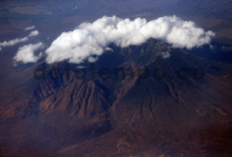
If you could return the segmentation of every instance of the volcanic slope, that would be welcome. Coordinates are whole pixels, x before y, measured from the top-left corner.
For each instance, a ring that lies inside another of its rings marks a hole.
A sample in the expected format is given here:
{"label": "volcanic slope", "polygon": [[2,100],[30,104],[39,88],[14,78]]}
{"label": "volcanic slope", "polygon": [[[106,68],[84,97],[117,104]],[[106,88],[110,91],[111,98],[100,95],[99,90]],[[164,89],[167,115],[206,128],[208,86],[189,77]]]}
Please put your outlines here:
{"label": "volcanic slope", "polygon": [[[63,71],[61,79],[55,79],[50,76],[51,65],[46,65],[46,79],[39,81],[37,86],[21,109],[19,115],[3,117],[1,128],[8,127],[10,131],[2,133],[1,142],[1,152],[8,154],[20,156],[39,156],[43,155],[52,156],[99,156],[199,156],[219,156],[232,154],[230,144],[232,140],[231,127],[232,121],[231,92],[232,88],[231,77],[232,66],[226,63],[218,62],[198,56],[187,50],[181,49],[173,49],[164,43],[154,40],[148,42],[139,46],[133,46],[123,49],[110,45],[114,52],[106,52],[94,65],[96,69],[94,79],[89,78],[92,74],[88,73],[86,79],[77,79],[74,72],[77,65],[71,64],[70,76],[67,80],[67,71]],[[102,68],[108,68],[111,72],[109,78],[98,77],[98,70]],[[116,79],[114,71],[117,67],[126,69],[125,78],[121,75]],[[172,55],[164,60],[162,53],[167,51]],[[66,63],[59,63],[51,66],[65,68]],[[89,68],[92,64],[86,63],[85,67]]]}

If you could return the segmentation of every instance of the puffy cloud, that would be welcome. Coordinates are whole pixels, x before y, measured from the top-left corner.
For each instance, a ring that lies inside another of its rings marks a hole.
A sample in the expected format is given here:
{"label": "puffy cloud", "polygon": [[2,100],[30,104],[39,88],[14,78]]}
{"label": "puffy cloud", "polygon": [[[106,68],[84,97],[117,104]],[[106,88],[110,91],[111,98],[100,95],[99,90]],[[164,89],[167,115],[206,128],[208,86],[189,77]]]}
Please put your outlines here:
{"label": "puffy cloud", "polygon": [[165,59],[170,57],[171,56],[169,52],[167,51],[168,52],[163,52],[162,54],[162,58]]}
{"label": "puffy cloud", "polygon": [[32,26],[25,28],[25,31],[32,30],[36,27],[35,26]]}
{"label": "puffy cloud", "polygon": [[39,33],[36,29],[35,31],[32,31],[27,37],[19,38],[14,39],[9,41],[0,42],[0,47],[14,46],[15,45],[19,43],[28,41],[29,39],[29,37],[31,37],[39,35]]}
{"label": "puffy cloud", "polygon": [[96,62],[98,58],[96,56],[95,58],[91,56],[88,58],[88,62],[92,62],[90,63],[95,62]]}
{"label": "puffy cloud", "polygon": [[19,48],[17,53],[14,57],[13,59],[16,61],[22,61],[23,63],[36,62],[37,62],[37,60],[41,57],[42,53],[41,53],[37,56],[34,55],[34,53],[35,51],[40,49],[43,48],[44,45],[42,45],[44,44],[40,42],[36,44],[31,44],[23,46]]}
{"label": "puffy cloud", "polygon": [[104,48],[106,49],[104,50],[109,51],[113,52],[113,49],[109,47]]}
{"label": "puffy cloud", "polygon": [[161,17],[157,19],[147,22],[147,20],[142,18],[137,18],[134,20],[126,19],[122,19],[115,16],[111,17],[105,16],[97,20],[92,23],[83,23],[74,30],[69,32],[63,32],[57,39],[53,41],[51,45],[46,51],[47,56],[46,61],[49,63],[57,62],[65,60],[75,63],[80,63],[84,60],[95,61],[91,56],[98,56],[102,54],[106,49],[107,45],[113,43],[121,47],[127,47],[131,45],[139,45],[145,42],[151,38],[162,40],[170,44],[174,47],[179,48],[186,48],[190,49],[194,47],[199,47],[205,44],[209,44],[211,42],[211,38],[215,35],[212,31],[205,32],[203,29],[198,27],[194,22],[190,21],[185,21],[175,16],[169,16]]}
{"label": "puffy cloud", "polygon": [[33,31],[30,33],[28,37],[31,37],[39,35],[39,31],[35,30],[36,31]]}

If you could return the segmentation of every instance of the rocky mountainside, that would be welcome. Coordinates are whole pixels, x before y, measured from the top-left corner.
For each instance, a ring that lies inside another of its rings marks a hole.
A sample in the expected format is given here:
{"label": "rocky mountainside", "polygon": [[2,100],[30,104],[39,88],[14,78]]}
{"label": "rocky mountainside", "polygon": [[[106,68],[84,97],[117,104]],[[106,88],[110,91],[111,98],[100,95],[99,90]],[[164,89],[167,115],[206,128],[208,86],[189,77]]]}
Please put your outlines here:
{"label": "rocky mountainside", "polygon": [[[110,45],[114,52],[110,51],[101,56],[95,64],[85,63],[81,65],[59,63],[52,65],[47,65],[42,62],[32,68],[45,67],[45,77],[39,80],[30,75],[29,82],[33,82],[33,88],[27,87],[26,89],[31,92],[29,97],[23,99],[19,102],[14,100],[2,109],[0,128],[9,128],[1,129],[0,144],[0,152],[2,156],[100,156],[222,156],[231,155],[232,127],[232,119],[231,94],[232,88],[231,77],[232,66],[229,64],[211,60],[206,57],[200,57],[189,50],[181,49],[172,49],[164,43],[155,40],[151,40],[140,46],[133,46],[123,49]],[[164,52],[169,52],[171,56],[164,58]],[[202,47],[206,52],[210,48]],[[1,102],[7,102],[7,97]],[[43,72],[37,75],[42,76]]]}

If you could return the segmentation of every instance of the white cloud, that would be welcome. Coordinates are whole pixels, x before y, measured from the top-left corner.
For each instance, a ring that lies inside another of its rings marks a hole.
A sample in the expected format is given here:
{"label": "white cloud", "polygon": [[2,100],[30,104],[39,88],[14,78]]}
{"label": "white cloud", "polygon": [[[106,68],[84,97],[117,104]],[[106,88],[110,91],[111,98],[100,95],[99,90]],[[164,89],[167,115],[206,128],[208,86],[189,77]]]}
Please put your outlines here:
{"label": "white cloud", "polygon": [[28,37],[31,37],[39,35],[39,31],[35,30],[36,31],[33,31],[30,33]]}
{"label": "white cloud", "polygon": [[165,59],[170,57],[171,56],[169,52],[167,51],[168,52],[163,52],[162,54],[162,58]]}
{"label": "white cloud", "polygon": [[17,53],[14,57],[13,59],[16,61],[22,61],[23,63],[36,62],[37,62],[37,60],[41,57],[42,53],[41,53],[37,56],[34,55],[34,53],[35,51],[40,49],[43,48],[44,45],[42,45],[44,44],[40,42],[36,44],[31,44],[23,46],[19,48]]}
{"label": "white cloud", "polygon": [[209,44],[211,42],[211,38],[215,35],[211,30],[206,32],[201,28],[200,28],[193,22],[189,21],[185,21],[175,16],[169,16],[161,17],[157,19],[147,22],[147,20],[142,18],[136,18],[135,20],[125,19],[121,19],[115,16],[109,17],[105,16],[97,20],[92,23],[83,23],[76,28],[75,30],[67,32],[63,32],[57,39],[53,41],[51,45],[46,51],[47,56],[46,61],[50,63],[66,60],[73,63],[80,63],[86,59],[90,61],[96,61],[90,56],[98,56],[102,54],[107,46],[111,43],[113,43],[121,47],[127,47],[131,45],[139,45],[145,42],[149,39],[152,38],[165,41],[166,42],[177,48],[186,48],[190,49],[194,47],[199,47],[205,44]]}
{"label": "white cloud", "polygon": [[40,34],[39,33],[36,29],[35,31],[32,31],[27,37],[19,38],[14,39],[9,41],[0,42],[0,46],[2,47],[13,46],[19,43],[28,41],[30,37],[36,36]]}
{"label": "white cloud", "polygon": [[17,44],[21,42],[24,42],[28,40],[28,37],[23,37],[25,38],[18,38],[8,41],[1,42],[0,45],[1,47],[12,46]]}
{"label": "white cloud", "polygon": [[88,58],[88,62],[92,62],[90,63],[95,62],[96,62],[97,58],[95,58],[91,56]]}
{"label": "white cloud", "polygon": [[31,30],[35,28],[35,26],[32,26],[25,28],[25,31]]}
{"label": "white cloud", "polygon": [[2,48],[0,46],[0,51],[2,51]]}
{"label": "white cloud", "polygon": [[109,51],[113,52],[113,49],[109,47],[104,48],[106,49],[104,50]]}

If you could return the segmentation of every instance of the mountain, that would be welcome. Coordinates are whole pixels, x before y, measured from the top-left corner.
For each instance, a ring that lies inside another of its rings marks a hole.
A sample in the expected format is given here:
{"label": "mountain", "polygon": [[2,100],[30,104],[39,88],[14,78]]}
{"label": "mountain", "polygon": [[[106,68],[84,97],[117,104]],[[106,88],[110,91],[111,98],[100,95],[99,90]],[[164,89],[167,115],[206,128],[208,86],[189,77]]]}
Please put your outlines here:
{"label": "mountain", "polygon": [[[231,93],[232,89],[231,78],[231,64],[207,58],[207,56],[196,54],[195,50],[174,49],[162,42],[152,39],[139,46],[132,46],[122,49],[114,45],[110,45],[114,52],[109,51],[99,57],[95,63],[85,63],[78,65],[65,62],[48,65],[42,61],[35,65],[20,66],[14,69],[22,74],[17,77],[28,83],[15,83],[18,88],[5,87],[11,89],[2,96],[1,116],[0,151],[1,156],[128,156],[231,156],[232,122]],[[211,51],[207,46],[201,49],[206,54]],[[165,59],[162,52],[170,52],[170,57]],[[26,95],[22,96],[19,91],[25,91]]]}

